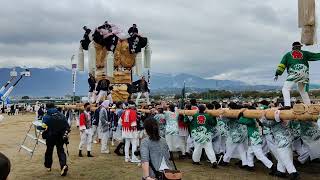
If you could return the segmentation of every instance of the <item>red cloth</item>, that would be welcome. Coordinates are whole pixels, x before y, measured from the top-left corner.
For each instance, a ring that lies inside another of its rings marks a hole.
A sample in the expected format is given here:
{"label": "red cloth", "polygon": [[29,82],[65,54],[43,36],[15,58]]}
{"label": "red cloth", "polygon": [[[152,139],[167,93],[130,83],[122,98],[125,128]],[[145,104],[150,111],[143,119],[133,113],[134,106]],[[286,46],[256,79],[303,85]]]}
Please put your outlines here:
{"label": "red cloth", "polygon": [[87,121],[90,121],[90,117],[87,117],[91,115],[84,113],[86,112],[84,112],[80,114],[79,124],[79,128],[80,130],[84,130],[88,128],[90,128],[92,127],[88,125],[91,125],[91,123]]}
{"label": "red cloth", "polygon": [[131,131],[136,130],[137,122],[137,113],[136,111],[131,109],[128,109],[124,111],[121,116],[122,122],[122,127],[123,131]]}

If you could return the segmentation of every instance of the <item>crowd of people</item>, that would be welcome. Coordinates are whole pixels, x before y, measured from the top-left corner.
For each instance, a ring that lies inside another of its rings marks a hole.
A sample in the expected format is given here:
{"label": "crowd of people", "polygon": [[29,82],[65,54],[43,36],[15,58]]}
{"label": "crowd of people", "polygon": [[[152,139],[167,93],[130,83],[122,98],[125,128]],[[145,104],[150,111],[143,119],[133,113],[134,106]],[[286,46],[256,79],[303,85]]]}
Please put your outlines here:
{"label": "crowd of people", "polygon": [[[174,153],[179,153],[179,159],[191,158],[194,166],[202,165],[201,161],[209,161],[213,169],[222,166],[230,166],[230,159],[239,159],[237,165],[244,170],[255,171],[255,158],[263,163],[270,175],[280,177],[288,177],[292,179],[299,179],[299,174],[296,168],[297,163],[302,164],[320,158],[320,130],[317,122],[305,121],[283,121],[278,118],[274,120],[269,120],[264,117],[257,119],[244,118],[241,112],[238,118],[232,119],[221,116],[214,117],[206,113],[206,110],[219,109],[239,109],[243,108],[252,109],[259,109],[278,108],[278,104],[270,103],[265,100],[258,103],[237,103],[233,102],[223,103],[214,102],[206,104],[199,104],[194,98],[185,104],[184,109],[198,111],[192,116],[179,114],[178,107],[173,103],[167,104],[163,102],[150,104],[145,107],[137,106],[133,101],[112,103],[108,100],[101,102],[97,108],[88,103],[84,104],[84,111],[80,113],[73,110],[63,111],[69,126],[75,118],[80,131],[79,157],[83,157],[83,150],[87,152],[87,158],[95,157],[92,153],[92,143],[101,143],[100,153],[105,154],[110,154],[110,144],[114,145],[116,141],[119,142],[114,152],[120,156],[124,156],[124,162],[142,163],[143,179],[154,179],[158,173],[166,169],[174,169],[171,161]],[[65,155],[60,155],[63,159],[59,162],[65,162]],[[144,111],[137,111],[142,108],[147,109],[148,113]],[[61,163],[62,171],[66,164]],[[66,129],[64,125],[61,136]]]}

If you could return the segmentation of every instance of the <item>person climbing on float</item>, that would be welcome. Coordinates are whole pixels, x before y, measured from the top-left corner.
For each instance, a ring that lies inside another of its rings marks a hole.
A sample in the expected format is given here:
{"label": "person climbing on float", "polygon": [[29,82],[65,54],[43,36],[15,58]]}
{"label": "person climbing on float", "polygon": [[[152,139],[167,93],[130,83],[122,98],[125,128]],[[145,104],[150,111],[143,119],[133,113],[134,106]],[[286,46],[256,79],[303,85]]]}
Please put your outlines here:
{"label": "person climbing on float", "polygon": [[299,85],[298,86],[298,90],[303,100],[304,104],[311,104],[310,99],[308,94],[309,88],[309,65],[308,61],[313,61],[320,60],[320,53],[314,53],[306,51],[301,50],[302,44],[299,42],[294,42],[292,45],[292,51],[286,53],[277,68],[274,80],[277,82],[278,76],[282,75],[286,68],[288,75],[283,87],[282,90],[284,101],[284,106],[281,110],[287,109],[291,109],[290,95],[290,91],[295,84]]}
{"label": "person climbing on float", "polygon": [[95,76],[94,78],[93,74],[89,73],[88,83],[89,85],[88,100],[90,103],[96,102],[95,101],[95,94],[94,92],[96,83]]}
{"label": "person climbing on float", "polygon": [[102,75],[102,79],[98,82],[98,84],[96,88],[97,93],[98,91],[98,96],[96,101],[96,105],[97,104],[101,101],[103,97],[108,95],[109,88],[110,82],[107,78],[106,80],[106,75]]}
{"label": "person climbing on float", "polygon": [[82,49],[87,50],[88,50],[88,47],[92,39],[91,35],[89,34],[92,32],[91,29],[87,28],[87,26],[84,26],[83,29],[85,32],[83,36],[83,39],[80,41]]}
{"label": "person climbing on float", "polygon": [[138,35],[138,29],[136,24],[133,24],[132,27],[129,28],[128,33],[131,37],[135,35]]}
{"label": "person climbing on float", "polygon": [[145,76],[142,76],[141,79],[136,81],[131,84],[136,87],[138,91],[138,94],[136,100],[136,105],[138,105],[140,97],[142,96],[140,95],[144,95],[145,99],[146,98],[148,106],[150,104],[151,104],[149,100],[149,96],[150,90],[148,87],[148,84],[145,79]]}

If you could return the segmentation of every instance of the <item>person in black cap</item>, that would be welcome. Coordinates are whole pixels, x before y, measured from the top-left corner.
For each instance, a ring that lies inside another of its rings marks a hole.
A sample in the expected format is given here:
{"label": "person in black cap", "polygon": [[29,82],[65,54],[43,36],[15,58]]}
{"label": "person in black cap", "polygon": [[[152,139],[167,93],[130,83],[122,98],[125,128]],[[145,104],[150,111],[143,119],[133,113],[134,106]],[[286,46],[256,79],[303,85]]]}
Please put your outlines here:
{"label": "person in black cap", "polygon": [[290,95],[290,91],[295,84],[299,85],[298,86],[298,90],[303,100],[304,104],[310,104],[310,99],[308,95],[309,87],[309,61],[313,61],[320,60],[320,53],[314,53],[306,51],[301,50],[302,46],[300,42],[294,42],[292,45],[292,50],[286,53],[277,68],[274,80],[276,81],[279,75],[282,75],[285,69],[287,69],[288,76],[285,82],[282,90],[284,101],[284,105],[286,106],[281,109],[291,109]]}
{"label": "person in black cap", "polygon": [[138,35],[138,29],[136,24],[133,24],[132,27],[129,28],[128,33],[131,37],[135,35]]}

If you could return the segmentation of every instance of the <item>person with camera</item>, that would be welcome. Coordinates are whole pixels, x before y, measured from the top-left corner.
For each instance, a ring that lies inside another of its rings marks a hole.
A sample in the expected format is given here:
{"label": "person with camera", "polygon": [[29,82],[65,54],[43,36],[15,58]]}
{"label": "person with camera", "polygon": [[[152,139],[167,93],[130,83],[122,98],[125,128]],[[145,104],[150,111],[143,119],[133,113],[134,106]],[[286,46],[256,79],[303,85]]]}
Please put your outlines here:
{"label": "person with camera", "polygon": [[63,146],[64,144],[68,144],[68,134],[70,130],[69,124],[68,124],[67,120],[64,115],[59,112],[55,107],[54,103],[50,103],[46,105],[47,109],[47,113],[43,118],[43,126],[45,129],[43,133],[42,132],[42,136],[46,141],[46,146],[47,146],[45,154],[45,160],[44,164],[48,171],[51,171],[52,164],[53,162],[52,158],[54,147],[55,146],[56,146],[58,158],[60,163],[61,171],[60,175],[62,176],[66,176],[68,171],[67,160],[66,154],[65,154]]}

